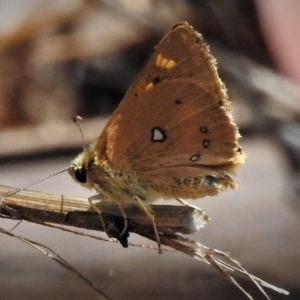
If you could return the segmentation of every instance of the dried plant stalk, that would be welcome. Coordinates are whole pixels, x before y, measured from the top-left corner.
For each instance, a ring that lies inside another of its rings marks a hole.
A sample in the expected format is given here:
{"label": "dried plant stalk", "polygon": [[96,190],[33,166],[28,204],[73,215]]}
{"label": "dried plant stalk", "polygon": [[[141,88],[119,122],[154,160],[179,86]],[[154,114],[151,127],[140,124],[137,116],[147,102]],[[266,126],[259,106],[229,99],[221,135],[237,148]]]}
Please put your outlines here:
{"label": "dried plant stalk", "polygon": [[[34,191],[21,191],[4,199],[3,203],[17,212],[19,216],[17,218],[40,224],[52,223],[77,227],[95,230],[104,231],[103,227],[98,215],[90,207],[89,202],[85,199],[50,194]],[[152,205],[151,207],[156,217],[156,225],[160,232],[180,232],[186,234],[190,234],[197,231],[206,224],[208,217],[201,209],[185,206],[161,205]],[[143,232],[152,230],[152,223],[146,215],[136,206],[128,206],[125,211],[131,231],[143,235]],[[103,202],[96,203],[99,208],[104,214],[103,219],[113,216],[123,218],[123,216],[117,205],[109,201]],[[0,185],[0,195],[7,193],[11,188]],[[2,209],[2,215],[6,211]]]}

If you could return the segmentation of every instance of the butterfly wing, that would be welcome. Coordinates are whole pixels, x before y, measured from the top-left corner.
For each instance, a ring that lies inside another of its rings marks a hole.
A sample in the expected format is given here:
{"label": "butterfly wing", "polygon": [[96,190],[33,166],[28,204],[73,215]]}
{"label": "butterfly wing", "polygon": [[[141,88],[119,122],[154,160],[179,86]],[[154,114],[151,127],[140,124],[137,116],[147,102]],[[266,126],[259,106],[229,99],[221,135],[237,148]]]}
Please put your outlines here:
{"label": "butterfly wing", "polygon": [[217,73],[214,59],[211,55],[201,36],[197,33],[186,23],[181,23],[173,27],[172,31],[163,38],[139,75],[123,100],[113,114],[109,122],[100,137],[97,146],[98,155],[105,154],[115,168],[140,173],[150,172],[160,174],[160,170],[168,168],[169,172],[164,171],[165,177],[167,173],[171,177],[196,176],[213,174],[222,170],[226,171],[241,163],[243,159],[237,140],[239,136],[235,125],[230,114],[226,90]]}

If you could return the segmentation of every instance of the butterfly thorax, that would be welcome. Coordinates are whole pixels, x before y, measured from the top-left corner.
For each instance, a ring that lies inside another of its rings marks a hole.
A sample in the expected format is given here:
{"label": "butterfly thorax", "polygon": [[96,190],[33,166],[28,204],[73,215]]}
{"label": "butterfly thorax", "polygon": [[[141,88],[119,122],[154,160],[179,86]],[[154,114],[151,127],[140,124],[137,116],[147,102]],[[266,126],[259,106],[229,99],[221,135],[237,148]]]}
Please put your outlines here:
{"label": "butterfly thorax", "polygon": [[139,180],[134,172],[127,172],[113,167],[109,160],[104,156],[99,157],[95,149],[95,144],[91,144],[87,149],[80,154],[73,160],[69,169],[70,175],[83,186],[91,189],[94,188],[99,194],[99,198],[113,201],[124,206],[134,201],[135,196],[142,200],[153,201],[153,197],[158,198],[157,195],[154,197],[154,192],[150,193],[153,196],[149,196],[149,190],[145,184]]}

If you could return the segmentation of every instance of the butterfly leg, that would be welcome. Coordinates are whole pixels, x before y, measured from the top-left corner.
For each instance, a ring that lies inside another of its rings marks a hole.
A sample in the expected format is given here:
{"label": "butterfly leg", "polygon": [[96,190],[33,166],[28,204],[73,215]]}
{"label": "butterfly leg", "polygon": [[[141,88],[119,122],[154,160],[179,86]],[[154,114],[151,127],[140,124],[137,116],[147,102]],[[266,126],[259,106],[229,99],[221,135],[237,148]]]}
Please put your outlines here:
{"label": "butterfly leg", "polygon": [[121,237],[127,232],[128,224],[128,220],[126,215],[123,209],[122,205],[119,204],[118,207],[119,205],[119,209],[123,217],[124,221],[124,226],[122,232],[120,233],[120,237]]}
{"label": "butterfly leg", "polygon": [[148,208],[140,197],[136,196],[134,196],[134,198],[137,202],[140,207],[145,213],[147,217],[149,217],[152,222],[154,230],[155,233],[158,246],[159,254],[163,253],[162,252],[161,248],[161,244],[158,232],[155,221],[155,219],[154,215],[152,215]]}
{"label": "butterfly leg", "polygon": [[102,212],[93,201],[96,200],[101,200],[101,194],[97,194],[97,195],[92,196],[88,198],[88,200],[90,204],[90,205],[98,214],[104,231],[107,232],[106,225],[102,217]]}
{"label": "butterfly leg", "polygon": [[[108,236],[108,237],[117,239],[121,244],[123,247],[127,248],[128,246],[128,231],[127,233],[128,223],[127,218],[122,206],[119,205],[119,208],[122,214],[124,222],[125,223],[121,225],[117,225],[119,224],[118,220],[117,220],[113,218],[110,220],[106,220],[108,223],[105,222],[102,216],[102,212],[101,210],[93,201],[98,200],[96,201],[103,200],[107,200],[104,195],[98,194],[93,196],[88,199],[90,204],[91,208],[98,213],[101,223],[103,227],[103,231],[105,231]],[[121,234],[120,233],[120,226],[124,226],[123,227]]]}
{"label": "butterfly leg", "polygon": [[185,201],[179,198],[176,198],[176,200],[182,204],[182,205],[190,207],[195,209],[196,210],[201,210],[199,207],[192,205]]}

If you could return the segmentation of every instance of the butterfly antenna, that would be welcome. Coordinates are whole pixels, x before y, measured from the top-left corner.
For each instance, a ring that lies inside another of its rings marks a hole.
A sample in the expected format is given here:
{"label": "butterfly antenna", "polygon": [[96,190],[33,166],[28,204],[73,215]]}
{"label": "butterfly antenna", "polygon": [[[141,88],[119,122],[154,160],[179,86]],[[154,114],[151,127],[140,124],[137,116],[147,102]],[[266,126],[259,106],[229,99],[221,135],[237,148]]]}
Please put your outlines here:
{"label": "butterfly antenna", "polygon": [[85,144],[83,132],[81,127],[79,123],[79,122],[83,121],[83,118],[79,116],[74,116],[73,119],[74,122],[78,128],[80,132],[82,141],[83,149],[84,150],[86,149]]}
{"label": "butterfly antenna", "polygon": [[[8,197],[27,189],[32,186],[41,182],[56,175],[60,174],[67,171],[69,169],[67,168],[61,170],[46,176],[27,185],[21,188],[16,188],[12,189],[5,193],[0,196],[0,215],[1,213],[1,208],[3,200]],[[15,210],[10,208],[5,205],[3,205],[5,208],[12,212],[12,214],[16,213],[17,214]]]}
{"label": "butterfly antenna", "polygon": [[[4,207],[13,214],[17,214],[17,212],[13,209],[10,208],[5,205],[2,205],[2,203],[4,199],[19,192],[27,189],[32,186],[41,182],[49,178],[64,172],[68,170],[68,168],[64,168],[66,169],[61,170],[46,176],[23,187],[22,188],[18,188],[12,189],[9,191],[5,193],[0,196],[0,215],[1,213],[1,208],[2,206]],[[83,121],[82,117],[78,116],[76,116],[72,118],[74,122],[77,126],[80,132],[82,140],[83,149],[85,150],[85,145],[84,136],[80,125],[79,124],[80,121]]]}

